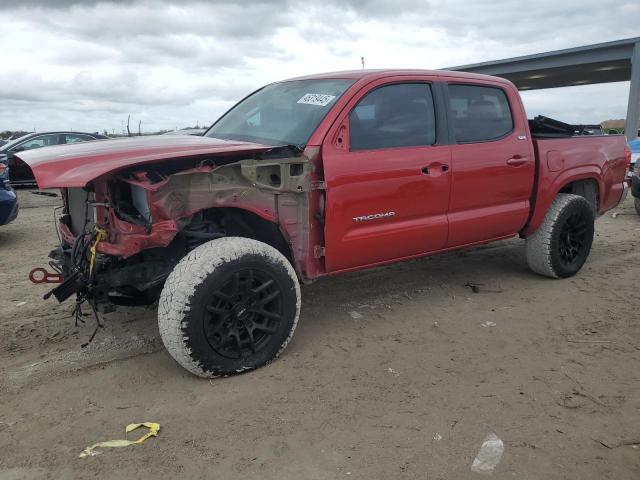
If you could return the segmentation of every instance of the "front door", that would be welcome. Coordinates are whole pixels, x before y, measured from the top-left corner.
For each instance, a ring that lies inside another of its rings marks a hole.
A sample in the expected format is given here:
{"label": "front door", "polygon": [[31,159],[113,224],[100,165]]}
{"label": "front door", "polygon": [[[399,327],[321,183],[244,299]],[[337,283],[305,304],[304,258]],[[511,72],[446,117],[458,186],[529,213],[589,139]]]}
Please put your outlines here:
{"label": "front door", "polygon": [[450,185],[450,150],[448,145],[439,145],[436,124],[440,109],[434,101],[434,87],[426,79],[406,80],[386,79],[370,85],[350,102],[325,139],[322,152],[326,189],[325,265],[327,273],[396,260],[443,248],[446,244],[448,227],[447,214]]}

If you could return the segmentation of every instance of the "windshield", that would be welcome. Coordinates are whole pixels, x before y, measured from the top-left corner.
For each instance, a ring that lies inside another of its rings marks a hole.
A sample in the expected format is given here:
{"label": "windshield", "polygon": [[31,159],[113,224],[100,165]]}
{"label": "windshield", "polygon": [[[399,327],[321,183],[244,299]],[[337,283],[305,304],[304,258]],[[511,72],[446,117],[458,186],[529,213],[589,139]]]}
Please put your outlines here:
{"label": "windshield", "polygon": [[291,145],[304,146],[313,132],[332,106],[349,86],[353,84],[353,80],[337,79],[324,79],[320,80],[304,80],[283,82],[269,85],[256,92],[239,103],[216,122],[204,136],[225,139],[246,141],[276,145]]}

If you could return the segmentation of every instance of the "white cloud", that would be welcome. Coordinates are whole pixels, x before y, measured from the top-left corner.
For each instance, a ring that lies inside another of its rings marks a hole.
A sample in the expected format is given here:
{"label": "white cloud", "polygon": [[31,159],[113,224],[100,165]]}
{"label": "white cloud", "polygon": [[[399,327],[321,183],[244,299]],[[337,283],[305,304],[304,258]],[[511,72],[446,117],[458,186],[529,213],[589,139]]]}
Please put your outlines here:
{"label": "white cloud", "polygon": [[[211,122],[237,100],[263,84],[284,78],[316,72],[360,68],[360,57],[365,55],[367,68],[438,68],[636,36],[640,5],[633,1],[608,4],[591,0],[560,2],[545,0],[520,6],[511,1],[427,1],[347,0],[303,1],[295,0],[204,1],[126,0],[117,1],[25,0],[18,2],[0,2],[0,22],[3,26],[0,60],[0,129],[32,129],[119,130],[128,113],[136,124],[141,118],[145,131]],[[625,115],[628,83],[526,92],[524,97],[529,115],[545,114],[574,122],[596,122]]]}

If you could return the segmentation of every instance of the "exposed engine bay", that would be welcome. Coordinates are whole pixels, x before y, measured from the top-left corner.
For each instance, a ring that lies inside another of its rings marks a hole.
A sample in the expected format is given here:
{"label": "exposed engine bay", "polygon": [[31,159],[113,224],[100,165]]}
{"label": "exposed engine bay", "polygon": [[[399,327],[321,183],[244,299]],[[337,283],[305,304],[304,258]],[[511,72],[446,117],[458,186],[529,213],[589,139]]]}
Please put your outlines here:
{"label": "exposed engine bay", "polygon": [[[80,319],[81,305],[86,302],[95,310],[110,311],[117,305],[144,305],[154,303],[158,298],[166,278],[176,265],[187,253],[210,240],[230,236],[252,238],[273,246],[291,260],[301,278],[314,278],[321,269],[320,259],[306,253],[322,238],[322,231],[312,231],[312,221],[323,215],[324,195],[314,181],[313,152],[294,151],[288,146],[251,158],[205,158],[169,160],[126,170],[94,180],[84,188],[74,187],[62,189],[64,204],[59,220],[60,246],[50,253],[52,268],[63,275],[65,281],[49,293],[62,302],[76,293],[76,318]],[[310,202],[314,202],[314,218],[311,213]],[[315,264],[310,266],[309,257],[314,258]]]}

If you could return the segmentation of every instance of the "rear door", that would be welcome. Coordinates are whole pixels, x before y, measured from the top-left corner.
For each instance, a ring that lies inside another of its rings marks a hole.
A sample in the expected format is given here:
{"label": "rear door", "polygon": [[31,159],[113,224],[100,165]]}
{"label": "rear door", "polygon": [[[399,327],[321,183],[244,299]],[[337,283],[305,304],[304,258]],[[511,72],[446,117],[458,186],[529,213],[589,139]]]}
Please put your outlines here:
{"label": "rear door", "polygon": [[447,212],[450,184],[450,147],[443,144],[442,132],[437,125],[444,126],[444,104],[436,93],[439,89],[431,78],[411,77],[396,77],[377,81],[369,85],[353,97],[325,138],[322,154],[327,192],[325,240],[326,251],[325,266],[328,271],[344,270],[408,257],[443,248],[447,237]]}
{"label": "rear door", "polygon": [[525,113],[516,90],[507,86],[501,87],[491,83],[479,83],[474,80],[474,84],[455,81],[448,84],[447,102],[451,137],[452,171],[451,198],[449,209],[449,231],[448,248],[515,234],[524,226],[528,218],[533,185],[535,164],[531,141],[528,137],[528,130]]}

